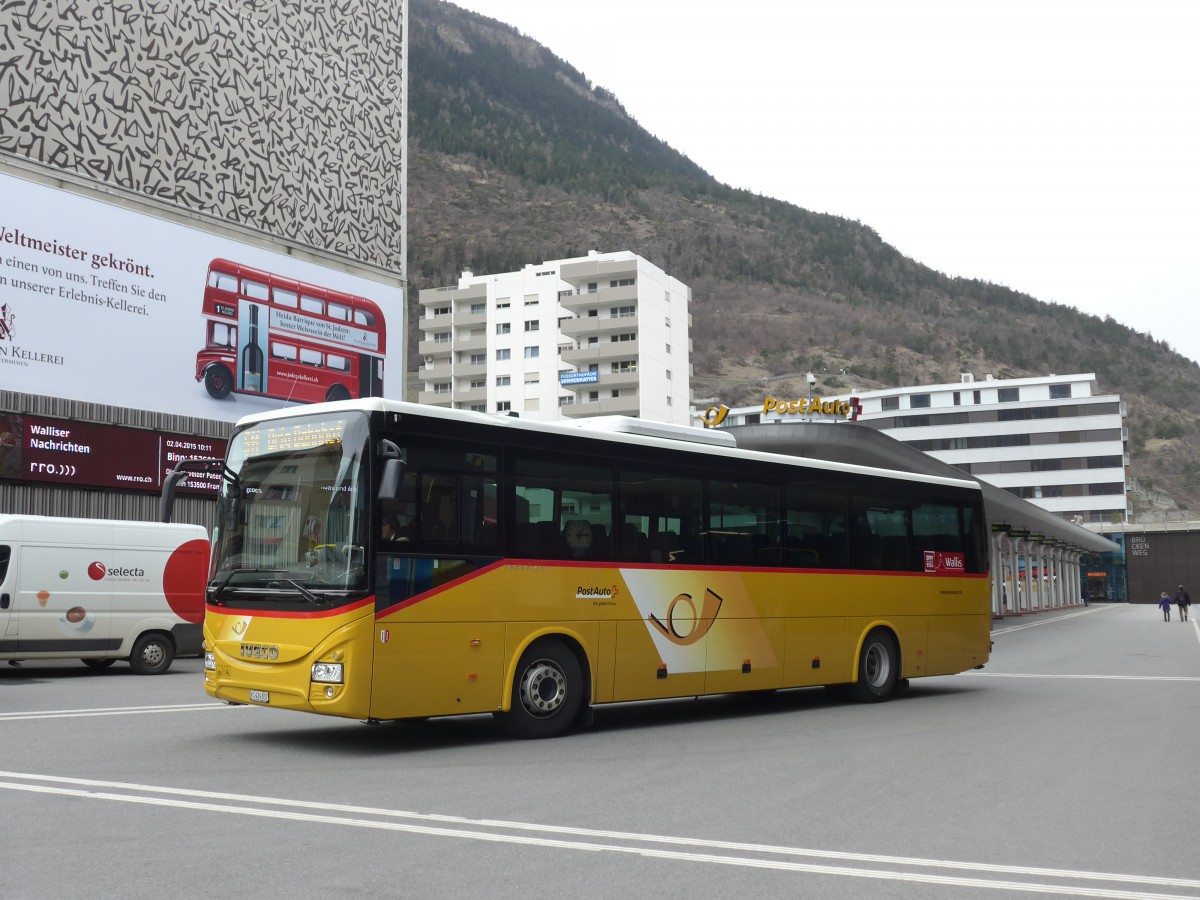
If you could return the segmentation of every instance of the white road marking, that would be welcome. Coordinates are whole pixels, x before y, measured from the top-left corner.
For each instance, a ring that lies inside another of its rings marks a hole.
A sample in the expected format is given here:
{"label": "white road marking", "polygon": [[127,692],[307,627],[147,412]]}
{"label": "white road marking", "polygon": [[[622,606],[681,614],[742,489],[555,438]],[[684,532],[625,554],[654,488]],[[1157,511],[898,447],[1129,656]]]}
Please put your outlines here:
{"label": "white road marking", "polygon": [[124,715],[133,715],[154,713],[204,711],[247,708],[251,707],[232,706],[215,701],[206,703],[89,709],[77,709],[0,713],[0,721],[7,721]]}
{"label": "white road marking", "polygon": [[[1152,887],[1200,892],[1200,880],[899,857],[612,831],[418,813],[406,811],[124,783],[10,772],[0,772],[0,789],[305,822],[577,851],[621,853],[691,862],[778,870],[798,873],[1072,896],[1121,898],[1125,900],[1195,900],[1197,893],[1171,894],[1135,889],[1115,889],[1109,885],[1124,884],[1133,888]],[[866,868],[862,864],[974,872],[976,876],[941,875],[929,872]],[[986,874],[1070,881],[1061,884],[982,877]],[[857,864],[841,865],[797,862],[785,857],[811,857]],[[539,837],[538,833],[575,836],[586,840]],[[669,848],[678,846],[719,851],[723,854]]]}

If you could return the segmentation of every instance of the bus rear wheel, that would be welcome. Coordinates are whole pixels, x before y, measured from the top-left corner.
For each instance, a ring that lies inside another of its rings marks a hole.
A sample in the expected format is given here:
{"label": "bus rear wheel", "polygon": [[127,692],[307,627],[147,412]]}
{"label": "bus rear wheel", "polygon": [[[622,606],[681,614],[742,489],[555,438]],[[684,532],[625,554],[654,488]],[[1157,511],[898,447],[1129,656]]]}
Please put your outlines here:
{"label": "bus rear wheel", "polygon": [[224,399],[231,392],[233,385],[233,379],[232,374],[227,367],[221,364],[214,364],[205,370],[205,388],[214,399]]}
{"label": "bus rear wheel", "polygon": [[543,638],[527,648],[520,658],[513,683],[510,712],[497,715],[505,730],[517,737],[529,739],[555,737],[564,733],[576,719],[583,701],[583,676],[579,660],[560,640]]}
{"label": "bus rear wheel", "polygon": [[888,699],[894,694],[899,677],[899,656],[895,641],[889,633],[882,629],[875,629],[868,634],[861,649],[858,670],[858,678],[852,689],[854,697],[861,702],[876,702]]}

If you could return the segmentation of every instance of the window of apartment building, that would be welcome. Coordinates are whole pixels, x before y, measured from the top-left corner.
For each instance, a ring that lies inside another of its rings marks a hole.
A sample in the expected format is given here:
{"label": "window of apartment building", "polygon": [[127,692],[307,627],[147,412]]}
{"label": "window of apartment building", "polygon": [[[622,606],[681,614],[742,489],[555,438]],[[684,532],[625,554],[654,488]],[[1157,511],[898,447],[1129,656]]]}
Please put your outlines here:
{"label": "window of apartment building", "polygon": [[540,357],[540,348],[537,346],[528,346],[524,348],[524,359],[535,359]]}
{"label": "window of apartment building", "polygon": [[899,410],[899,397],[892,397],[885,397],[881,398],[881,410],[886,411]]}
{"label": "window of apartment building", "polygon": [[590,391],[588,394],[588,402],[599,402],[599,391]]}
{"label": "window of apartment building", "polygon": [[496,412],[507,412],[511,410],[511,401],[499,401],[496,405]]}
{"label": "window of apartment building", "polygon": [[635,279],[631,277],[629,278],[624,278],[610,281],[610,287],[628,286],[635,284]]}
{"label": "window of apartment building", "polygon": [[910,408],[929,408],[931,404],[931,395],[926,393],[927,394],[914,394],[910,396]]}
{"label": "window of apartment building", "polygon": [[449,315],[451,312],[451,307],[446,306],[432,308],[432,315],[435,317],[445,315]]}
{"label": "window of apartment building", "polygon": [[575,400],[574,395],[568,395],[570,396],[558,397],[558,405],[561,407],[573,405]]}
{"label": "window of apartment building", "polygon": [[497,376],[495,382],[497,387],[503,387],[511,385],[511,377],[506,375],[502,376]]}
{"label": "window of apartment building", "polygon": [[469,363],[472,365],[486,365],[486,356],[482,353],[472,353],[469,358]]}
{"label": "window of apartment building", "polygon": [[631,332],[629,333],[615,334],[610,337],[610,342],[625,342],[636,341],[636,332]]}
{"label": "window of apartment building", "polygon": [[665,351],[667,355],[670,355],[671,351],[671,346],[668,342],[666,345],[665,343]]}
{"label": "window of apartment building", "polygon": [[446,395],[450,394],[452,390],[452,386],[450,382],[441,382],[433,384],[433,392],[437,395]]}
{"label": "window of apartment building", "polygon": [[524,323],[524,331],[527,333],[540,331],[540,322],[537,320],[526,320]]}
{"label": "window of apartment building", "polygon": [[592,282],[588,283],[586,292],[590,294],[598,291],[598,282]]}
{"label": "window of apartment building", "polygon": [[473,412],[479,412],[481,413],[486,412],[486,404],[473,404],[468,408]]}
{"label": "window of apartment building", "polygon": [[448,332],[437,332],[433,334],[433,342],[436,344],[449,344],[451,341],[451,333],[447,331]]}
{"label": "window of apartment building", "polygon": [[599,367],[599,363],[593,363],[588,365],[588,371],[597,371],[598,373]]}
{"label": "window of apartment building", "polygon": [[1004,403],[1011,402],[1019,402],[1019,388],[1000,388],[998,391],[998,402]]}
{"label": "window of apartment building", "polygon": [[1088,486],[1088,492],[1089,496],[1124,494],[1124,484],[1121,482],[1113,482],[1111,483],[1093,484]]}
{"label": "window of apartment building", "polygon": [[536,373],[526,373],[524,380],[525,385],[535,385],[540,383],[540,376]]}
{"label": "window of apartment building", "polygon": [[1085,464],[1087,469],[1110,468],[1119,468],[1123,466],[1123,457],[1118,455],[1106,456],[1088,457]]}
{"label": "window of apartment building", "polygon": [[587,312],[587,317],[592,318],[599,317],[599,309],[589,309]]}
{"label": "window of apartment building", "polygon": [[672,380],[672,375],[671,370],[666,370],[665,374],[665,378],[668,382]]}
{"label": "window of apartment building", "polygon": [[1069,399],[1071,396],[1071,386],[1068,382],[1067,384],[1054,384],[1050,385],[1050,399]]}
{"label": "window of apartment building", "polygon": [[977,405],[981,404],[981,391],[975,390],[973,393],[973,404]]}
{"label": "window of apartment building", "polygon": [[611,317],[615,318],[632,317],[636,316],[636,306],[630,305],[629,306],[611,307]]}
{"label": "window of apartment building", "polygon": [[953,394],[953,405],[957,406],[961,405],[961,392],[955,391]]}
{"label": "window of apartment building", "polygon": [[635,372],[637,369],[637,360],[623,360],[611,363],[611,372],[614,374]]}
{"label": "window of apartment building", "polygon": [[475,389],[486,388],[486,379],[472,379],[470,382],[470,388]]}
{"label": "window of apartment building", "polygon": [[511,353],[510,349],[500,349],[496,351],[496,361],[503,361],[511,359]]}
{"label": "window of apartment building", "polygon": [[511,334],[511,323],[496,323],[496,334],[500,335]]}
{"label": "window of apartment building", "polygon": [[498,301],[496,305],[496,309],[506,309],[510,308],[510,303],[507,299],[502,301]]}
{"label": "window of apartment building", "polygon": [[621,395],[620,389],[611,389],[611,398],[619,398]]}
{"label": "window of apartment building", "polygon": [[486,311],[486,305],[482,301],[477,303],[472,303],[469,312],[473,315],[483,315]]}
{"label": "window of apartment building", "polygon": [[539,304],[539,298],[536,296],[530,296],[525,298],[524,304],[526,307],[535,306]]}

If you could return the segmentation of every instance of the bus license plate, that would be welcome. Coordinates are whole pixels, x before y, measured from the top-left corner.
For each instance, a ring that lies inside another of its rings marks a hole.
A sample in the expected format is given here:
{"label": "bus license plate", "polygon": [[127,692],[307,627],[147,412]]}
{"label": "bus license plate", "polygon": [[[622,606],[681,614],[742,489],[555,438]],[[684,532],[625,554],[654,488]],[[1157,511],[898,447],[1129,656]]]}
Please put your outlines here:
{"label": "bus license plate", "polygon": [[258,703],[269,703],[269,692],[264,690],[250,690],[250,701]]}

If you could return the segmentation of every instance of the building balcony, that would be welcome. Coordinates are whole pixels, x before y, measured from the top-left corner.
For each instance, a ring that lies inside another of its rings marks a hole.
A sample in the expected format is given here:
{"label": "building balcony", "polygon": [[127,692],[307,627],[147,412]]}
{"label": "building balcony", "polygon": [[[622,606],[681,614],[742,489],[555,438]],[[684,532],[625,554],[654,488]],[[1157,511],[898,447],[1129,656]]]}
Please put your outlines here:
{"label": "building balcony", "polygon": [[453,400],[456,405],[463,405],[486,402],[487,397],[487,387],[467,387],[455,391],[452,396]]}
{"label": "building balcony", "polygon": [[488,345],[488,340],[486,334],[480,334],[473,336],[466,336],[454,340],[453,345],[453,350],[457,352],[480,351],[486,350]]}
{"label": "building balcony", "polygon": [[444,391],[423,391],[418,392],[418,402],[424,405],[437,406],[445,408],[451,408],[453,396],[451,393]]}
{"label": "building balcony", "polygon": [[560,413],[564,418],[575,419],[606,415],[626,415],[637,416],[640,411],[640,399],[635,393],[627,397],[611,398],[604,398],[600,400],[563,405],[559,407]]}
{"label": "building balcony", "polygon": [[418,342],[418,354],[422,357],[430,356],[435,357],[440,355],[445,356],[451,352],[452,346],[449,341],[422,340]]}
{"label": "building balcony", "polygon": [[587,316],[559,319],[559,329],[562,334],[585,343],[587,338],[593,336],[602,337],[616,333],[635,331],[638,326],[638,318],[634,316],[613,317],[609,315],[603,316]]}
{"label": "building balcony", "polygon": [[423,366],[419,368],[415,374],[417,379],[423,382],[444,381],[449,379],[453,376],[454,368],[448,358],[443,361],[436,361],[433,365]]}
{"label": "building balcony", "polygon": [[638,354],[638,341],[602,341],[596,344],[577,348],[568,349],[564,348],[560,354],[561,361],[585,370],[589,364],[601,364],[601,368],[607,368],[603,364],[615,360],[637,358]]}
{"label": "building balcony", "polygon": [[608,307],[614,305],[636,305],[638,297],[638,291],[637,284],[614,287],[601,287],[593,292],[583,292],[567,295],[560,295],[559,302],[562,307],[573,312],[578,312],[599,307]]}

